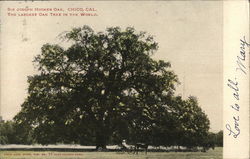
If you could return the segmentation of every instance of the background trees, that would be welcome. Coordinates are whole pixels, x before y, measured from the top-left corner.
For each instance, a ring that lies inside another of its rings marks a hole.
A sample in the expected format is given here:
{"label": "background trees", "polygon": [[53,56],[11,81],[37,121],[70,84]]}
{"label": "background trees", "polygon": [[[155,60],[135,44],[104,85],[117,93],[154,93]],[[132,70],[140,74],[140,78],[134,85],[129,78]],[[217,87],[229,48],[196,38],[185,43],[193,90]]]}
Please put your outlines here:
{"label": "background trees", "polygon": [[217,133],[215,133],[215,146],[222,147],[223,145],[223,131],[222,130]]}
{"label": "background trees", "polygon": [[191,146],[199,145],[208,132],[209,126],[209,120],[198,105],[197,101],[193,96],[186,100],[174,96],[175,86],[178,82],[177,77],[171,69],[170,63],[161,60],[157,61],[150,57],[157,50],[158,46],[152,37],[143,32],[136,32],[134,28],[129,27],[122,31],[119,27],[113,27],[109,28],[104,32],[95,33],[90,27],[85,26],[81,28],[75,28],[62,36],[64,40],[70,41],[72,45],[66,49],[58,45],[44,44],[41,50],[41,54],[35,57],[34,61],[39,72],[38,74],[28,77],[29,88],[28,89],[28,96],[22,105],[22,109],[15,118],[16,123],[23,125],[30,125],[34,133],[34,137],[39,143],[46,144],[62,142],[65,143],[72,143],[89,144],[95,142],[97,148],[105,148],[108,143],[121,141],[122,138],[126,138],[131,142],[144,142],[165,145],[177,144]]}
{"label": "background trees", "polygon": [[2,122],[0,122],[0,144],[3,144],[12,143],[11,139],[12,141],[14,137],[14,130],[12,122],[7,121],[6,123]]}
{"label": "background trees", "polygon": [[22,124],[24,125],[20,125],[12,121],[7,121],[5,122],[0,122],[0,144],[4,145],[5,144],[31,144],[35,142],[33,136],[33,132],[30,126],[28,125]]}

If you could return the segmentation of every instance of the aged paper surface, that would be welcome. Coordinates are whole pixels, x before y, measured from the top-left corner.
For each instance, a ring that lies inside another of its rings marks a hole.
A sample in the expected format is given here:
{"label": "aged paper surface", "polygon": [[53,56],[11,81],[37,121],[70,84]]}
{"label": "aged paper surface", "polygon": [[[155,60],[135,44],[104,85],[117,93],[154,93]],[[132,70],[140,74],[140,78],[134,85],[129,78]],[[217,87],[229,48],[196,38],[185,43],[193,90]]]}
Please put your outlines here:
{"label": "aged paper surface", "polygon": [[[210,123],[210,132],[216,133],[224,129],[224,138],[223,157],[227,159],[245,159],[249,158],[249,64],[249,2],[245,1],[188,1],[93,1],[73,1],[39,1],[1,2],[1,24],[0,28],[1,38],[1,95],[0,116],[5,120],[11,120],[21,109],[21,105],[27,96],[27,76],[33,75],[38,72],[34,67],[32,62],[35,56],[40,54],[42,45],[47,43],[62,45],[67,48],[69,44],[57,37],[63,32],[68,31],[75,27],[89,26],[96,32],[105,31],[107,27],[113,27],[117,26],[123,29],[127,27],[133,27],[138,31],[144,31],[154,36],[155,41],[159,43],[159,48],[153,56],[154,59],[168,61],[171,63],[173,70],[177,75],[181,84],[177,86],[176,94],[188,99],[190,95],[197,97],[199,104],[208,116]],[[217,158],[222,158],[222,149],[218,154]],[[238,100],[237,92],[239,95],[240,100]],[[85,155],[76,157],[87,157]],[[239,87],[239,91],[235,91]]]}
{"label": "aged paper surface", "polygon": [[245,159],[249,158],[249,92],[249,25],[249,2],[245,1],[225,1],[223,6],[224,10],[224,26],[223,45],[224,76],[224,117],[225,132],[224,137],[224,158],[239,158]]}

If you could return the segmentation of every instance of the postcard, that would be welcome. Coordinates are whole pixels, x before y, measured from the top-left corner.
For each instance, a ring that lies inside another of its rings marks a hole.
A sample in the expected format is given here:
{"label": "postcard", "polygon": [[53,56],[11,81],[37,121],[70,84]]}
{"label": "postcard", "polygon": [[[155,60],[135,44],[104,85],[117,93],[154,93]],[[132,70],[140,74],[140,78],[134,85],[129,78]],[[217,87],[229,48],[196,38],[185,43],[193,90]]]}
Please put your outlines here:
{"label": "postcard", "polygon": [[165,1],[1,1],[0,48],[1,91],[0,120],[0,156],[5,159],[62,158],[108,159],[113,158],[143,158],[169,159],[175,158],[198,159],[202,158],[213,159],[249,159],[249,49],[250,45],[249,34],[249,1],[202,1],[192,0],[182,1]]}

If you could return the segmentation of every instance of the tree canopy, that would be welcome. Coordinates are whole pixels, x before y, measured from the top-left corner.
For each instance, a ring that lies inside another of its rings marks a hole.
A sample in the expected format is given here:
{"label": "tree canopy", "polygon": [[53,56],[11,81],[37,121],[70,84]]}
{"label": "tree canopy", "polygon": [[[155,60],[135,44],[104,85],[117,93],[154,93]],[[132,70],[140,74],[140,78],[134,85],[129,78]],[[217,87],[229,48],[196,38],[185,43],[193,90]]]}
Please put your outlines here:
{"label": "tree canopy", "polygon": [[[62,46],[51,44],[46,44],[42,46],[40,54],[35,57],[34,61],[39,73],[28,77],[28,96],[22,105],[21,111],[16,115],[15,120],[18,124],[29,124],[34,132],[34,136],[39,143],[46,144],[62,142],[65,143],[78,143],[87,145],[95,142],[96,146],[104,148],[112,140],[117,141],[123,138],[128,138],[132,142],[146,142],[156,140],[156,138],[152,139],[153,133],[157,134],[161,132],[168,137],[178,134],[187,139],[193,135],[202,136],[207,133],[209,126],[209,122],[206,116],[199,107],[196,99],[190,98],[186,101],[174,96],[175,86],[178,82],[177,76],[171,69],[170,63],[162,60],[154,60],[152,56],[158,48],[158,44],[154,41],[153,37],[144,32],[138,32],[133,28],[129,27],[124,30],[118,27],[113,27],[107,28],[105,32],[95,32],[88,26],[84,26],[80,28],[75,28],[70,31],[63,34],[62,38],[72,44],[69,48],[63,48]],[[187,144],[185,139],[181,144]],[[186,138],[186,134],[192,135]],[[170,141],[166,141],[164,144],[170,143]]]}

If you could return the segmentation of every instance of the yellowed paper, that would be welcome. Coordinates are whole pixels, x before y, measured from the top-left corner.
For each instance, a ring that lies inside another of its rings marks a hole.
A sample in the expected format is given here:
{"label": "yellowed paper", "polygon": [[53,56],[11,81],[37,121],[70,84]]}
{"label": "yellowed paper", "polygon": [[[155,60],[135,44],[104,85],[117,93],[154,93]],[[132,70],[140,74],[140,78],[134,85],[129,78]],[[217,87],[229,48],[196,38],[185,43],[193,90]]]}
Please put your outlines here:
{"label": "yellowed paper", "polygon": [[[141,153],[139,157],[146,158],[151,158],[155,155],[163,155],[157,158],[169,158],[173,155],[177,158],[185,157],[198,158],[208,157],[212,158],[239,159],[249,159],[249,32],[249,2],[245,1],[199,1],[188,1],[73,1],[37,1],[1,2],[1,27],[1,52],[0,56],[1,72],[1,96],[0,115],[5,121],[10,120],[21,110],[21,105],[27,97],[27,77],[38,73],[32,62],[35,56],[41,53],[41,46],[47,43],[61,45],[66,48],[72,44],[60,40],[59,35],[64,32],[68,31],[75,27],[90,26],[95,32],[104,31],[109,27],[119,26],[123,30],[127,27],[134,27],[136,31],[144,31],[153,36],[159,47],[152,59],[169,61],[181,84],[176,86],[176,94],[186,99],[190,96],[197,96],[200,108],[207,114],[210,121],[210,127],[209,132],[217,133],[223,129],[224,137],[224,146],[211,149],[207,153],[193,152],[190,157],[189,152],[166,152],[162,153],[150,152],[146,155]],[[69,152],[63,156],[68,157],[83,158],[110,158],[109,153]],[[49,158],[55,158],[64,152],[35,152],[21,153],[17,157],[39,157],[43,154]],[[49,145],[48,148],[54,147],[60,149],[68,148],[85,150],[85,145]],[[113,158],[136,158],[136,155],[124,153],[113,153]],[[4,151],[5,158],[11,158],[16,153]],[[235,99],[234,92],[239,94],[240,100]],[[33,148],[42,148],[42,145],[33,145]],[[0,145],[5,149],[9,149],[8,145]],[[117,147],[113,145],[109,145],[110,150]],[[241,90],[235,92],[236,86]],[[244,58],[241,51],[245,51]],[[94,149],[95,145],[89,147]]]}
{"label": "yellowed paper", "polygon": [[224,158],[229,159],[245,159],[249,158],[249,88],[249,21],[249,2],[245,1],[225,1],[223,6],[224,10],[224,26],[223,45],[224,76],[224,126],[225,124],[224,132],[225,130],[224,139]]}

